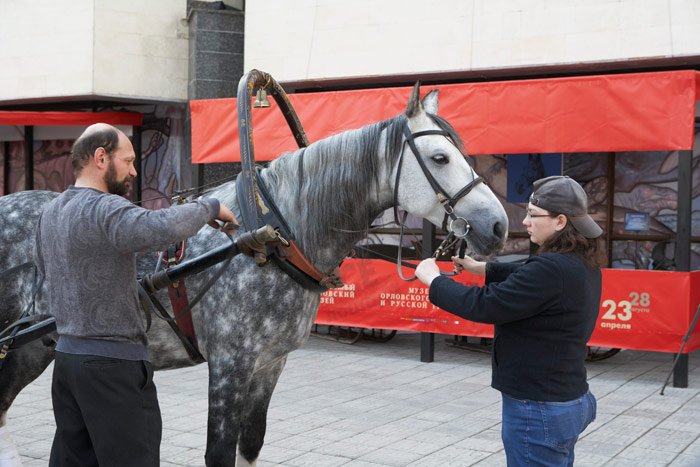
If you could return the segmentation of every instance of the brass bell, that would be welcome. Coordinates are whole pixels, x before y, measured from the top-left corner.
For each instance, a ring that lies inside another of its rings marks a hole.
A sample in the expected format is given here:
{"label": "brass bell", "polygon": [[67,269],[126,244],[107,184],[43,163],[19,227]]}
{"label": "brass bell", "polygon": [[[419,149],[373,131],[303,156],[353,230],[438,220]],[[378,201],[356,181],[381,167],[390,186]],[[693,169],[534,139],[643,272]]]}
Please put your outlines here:
{"label": "brass bell", "polygon": [[271,105],[269,101],[267,96],[267,92],[263,89],[259,88],[256,93],[256,97],[253,106],[255,108],[267,108]]}

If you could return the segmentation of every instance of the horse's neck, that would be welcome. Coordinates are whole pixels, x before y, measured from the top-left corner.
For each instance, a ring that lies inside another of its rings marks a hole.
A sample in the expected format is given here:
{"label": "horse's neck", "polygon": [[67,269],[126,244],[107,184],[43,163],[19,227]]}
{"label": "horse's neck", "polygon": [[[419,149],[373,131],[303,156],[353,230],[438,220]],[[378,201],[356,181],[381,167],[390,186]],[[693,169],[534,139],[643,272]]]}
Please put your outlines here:
{"label": "horse's neck", "polygon": [[[261,172],[262,178],[268,187],[281,214],[285,219],[302,250],[312,263],[321,271],[330,272],[351,250],[358,241],[366,237],[369,225],[391,202],[390,190],[379,189],[373,181],[379,177],[373,176],[368,180],[360,180],[359,177],[367,177],[366,173],[359,169],[354,173],[344,173],[342,177],[335,177],[325,171],[334,170],[348,170],[348,167],[335,167],[330,164],[320,164],[311,146],[303,154],[299,152],[285,156],[287,160],[279,161]],[[299,157],[304,157],[304,168],[300,171]]]}

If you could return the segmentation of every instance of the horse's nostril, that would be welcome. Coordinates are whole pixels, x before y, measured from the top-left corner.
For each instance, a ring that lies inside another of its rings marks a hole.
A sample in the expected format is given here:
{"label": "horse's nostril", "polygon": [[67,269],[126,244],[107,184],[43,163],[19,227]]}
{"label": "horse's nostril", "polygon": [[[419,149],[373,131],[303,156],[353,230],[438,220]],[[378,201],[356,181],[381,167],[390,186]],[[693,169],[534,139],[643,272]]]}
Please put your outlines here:
{"label": "horse's nostril", "polygon": [[502,238],[505,232],[503,226],[500,222],[496,222],[494,225],[493,230],[494,235],[498,238]]}

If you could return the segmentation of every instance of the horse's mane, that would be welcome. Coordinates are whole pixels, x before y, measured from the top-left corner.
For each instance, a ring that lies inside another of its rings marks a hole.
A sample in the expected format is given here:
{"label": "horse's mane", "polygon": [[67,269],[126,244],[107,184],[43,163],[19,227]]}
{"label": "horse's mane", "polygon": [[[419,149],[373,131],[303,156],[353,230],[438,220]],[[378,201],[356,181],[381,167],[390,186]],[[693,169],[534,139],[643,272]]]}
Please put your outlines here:
{"label": "horse's mane", "polygon": [[[303,228],[303,235],[298,234],[301,248],[306,251],[322,245],[327,245],[329,237],[346,237],[353,230],[353,237],[363,238],[374,216],[385,207],[374,205],[371,200],[376,198],[380,184],[380,167],[391,168],[397,161],[401,151],[403,127],[406,123],[406,117],[402,115],[354,130],[346,131],[318,141],[303,149],[285,154],[271,163],[265,174],[266,181],[278,203],[286,207],[284,211],[292,213],[295,219],[287,219],[290,224],[297,224],[296,232]],[[383,162],[378,156],[383,152]]]}

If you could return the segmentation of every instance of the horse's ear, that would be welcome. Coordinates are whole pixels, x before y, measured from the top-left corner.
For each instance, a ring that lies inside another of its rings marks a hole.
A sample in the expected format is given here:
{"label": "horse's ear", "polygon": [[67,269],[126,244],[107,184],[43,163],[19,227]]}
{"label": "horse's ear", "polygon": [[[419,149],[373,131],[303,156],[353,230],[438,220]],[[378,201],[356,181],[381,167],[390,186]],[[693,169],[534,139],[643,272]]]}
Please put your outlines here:
{"label": "horse's ear", "polygon": [[420,81],[417,81],[410,96],[405,113],[408,118],[411,118],[415,116],[423,109],[420,98]]}
{"label": "horse's ear", "polygon": [[422,104],[425,111],[436,116],[438,112],[438,97],[439,91],[438,89],[434,89],[427,94],[423,99]]}

